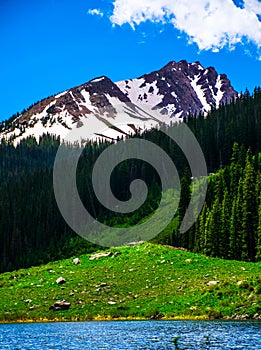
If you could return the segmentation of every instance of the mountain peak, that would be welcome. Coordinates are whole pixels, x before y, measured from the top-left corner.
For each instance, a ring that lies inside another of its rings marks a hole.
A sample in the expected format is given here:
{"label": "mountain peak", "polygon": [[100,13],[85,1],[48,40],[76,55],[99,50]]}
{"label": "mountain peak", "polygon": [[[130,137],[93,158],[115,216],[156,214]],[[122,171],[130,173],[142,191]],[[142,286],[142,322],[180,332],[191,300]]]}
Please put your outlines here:
{"label": "mountain peak", "polygon": [[181,60],[177,62],[175,61],[170,61],[168,64],[161,68],[162,71],[170,69],[185,69],[191,66],[197,67],[197,68],[201,70],[204,69],[200,62],[198,61],[192,62],[194,63],[189,63],[185,60]]}
{"label": "mountain peak", "polygon": [[206,113],[213,108],[217,108],[220,104],[229,102],[238,95],[225,75],[219,75],[213,67],[205,69],[199,61],[192,63],[188,63],[185,59],[178,62],[172,61],[159,70],[144,75],[137,79],[132,79],[117,83],[121,90],[130,98],[133,103],[144,104],[148,104],[160,110],[162,114],[167,114],[171,117],[179,116],[180,117],[186,117],[188,113],[193,114]]}
{"label": "mountain peak", "polygon": [[109,81],[107,80],[112,81],[106,76],[102,76],[95,78],[89,81],[89,83],[96,83],[104,81]]}

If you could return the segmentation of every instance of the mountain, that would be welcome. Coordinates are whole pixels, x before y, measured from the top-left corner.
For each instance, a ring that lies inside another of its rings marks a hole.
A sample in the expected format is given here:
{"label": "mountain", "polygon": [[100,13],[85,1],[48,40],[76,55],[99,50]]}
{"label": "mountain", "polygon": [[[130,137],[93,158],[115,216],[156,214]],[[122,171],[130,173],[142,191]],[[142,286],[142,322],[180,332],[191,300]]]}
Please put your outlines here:
{"label": "mountain", "polygon": [[179,62],[171,62],[159,70],[135,79],[126,80],[114,83],[106,76],[99,77],[77,87],[72,88],[56,95],[44,99],[17,116],[0,124],[0,137],[16,143],[29,136],[35,136],[37,140],[41,134],[48,133],[64,138],[73,127],[80,129],[83,125],[87,126],[89,136],[83,135],[92,140],[99,138],[116,139],[124,135],[153,127],[162,122],[167,124],[184,118],[189,114],[205,114],[213,108],[217,108],[221,104],[229,103],[233,98],[237,97],[237,93],[233,88],[225,74],[218,74],[213,67],[203,68],[199,62],[190,63],[183,60]]}
{"label": "mountain", "polygon": [[237,94],[230,84],[230,82],[225,74],[219,75],[213,67],[205,69],[197,62],[190,64],[183,60],[179,62],[171,62],[158,71],[146,74],[137,79],[126,80],[116,83],[117,85],[134,104],[148,104],[159,109],[162,114],[167,114],[171,117],[175,116],[184,117],[189,113],[194,114],[201,112],[205,113],[209,111],[212,107],[216,108],[222,103],[230,102]]}

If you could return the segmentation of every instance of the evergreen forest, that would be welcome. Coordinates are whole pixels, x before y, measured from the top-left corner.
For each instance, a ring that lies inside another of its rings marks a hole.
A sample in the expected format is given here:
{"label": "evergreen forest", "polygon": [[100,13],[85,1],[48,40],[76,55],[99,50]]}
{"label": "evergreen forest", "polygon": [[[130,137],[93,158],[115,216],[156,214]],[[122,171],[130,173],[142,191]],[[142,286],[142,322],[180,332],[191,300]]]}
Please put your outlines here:
{"label": "evergreen forest", "polygon": [[[185,248],[190,251],[221,258],[249,261],[261,261],[261,88],[256,88],[252,95],[247,91],[229,104],[209,112],[207,116],[189,116],[185,122],[195,135],[204,153],[208,170],[208,190],[205,203],[198,219],[191,229],[183,235],[179,235],[179,226],[190,200],[192,182],[190,169],[185,157],[177,145],[157,128],[134,136],[148,140],[159,146],[171,157],[177,168],[181,181],[181,198],[178,210],[170,225],[153,240],[159,243]],[[60,139],[50,135],[43,135],[38,142],[33,138],[26,139],[15,147],[11,142],[1,141],[0,149],[0,272],[36,265],[63,258],[94,251],[100,248],[78,236],[65,222],[56,204],[53,188],[53,166],[56,153],[60,144]],[[111,188],[116,197],[123,201],[130,198],[129,184],[136,178],[141,178],[147,183],[149,190],[146,202],[131,215],[117,214],[111,212],[101,205],[94,194],[91,178],[93,165],[101,153],[109,146],[112,142],[87,142],[81,155],[77,169],[77,185],[80,196],[87,210],[100,221],[110,225],[128,227],[136,224],[153,213],[158,206],[161,196],[161,184],[158,174],[150,165],[139,160],[129,159],[119,164],[111,176]]]}

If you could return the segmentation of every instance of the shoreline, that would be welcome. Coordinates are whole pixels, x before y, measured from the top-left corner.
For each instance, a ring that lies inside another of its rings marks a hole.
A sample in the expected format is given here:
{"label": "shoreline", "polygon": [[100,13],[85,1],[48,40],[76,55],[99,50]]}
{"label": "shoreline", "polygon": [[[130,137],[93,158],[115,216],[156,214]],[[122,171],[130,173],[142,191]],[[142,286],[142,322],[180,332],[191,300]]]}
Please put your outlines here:
{"label": "shoreline", "polygon": [[244,318],[239,316],[238,318],[226,316],[221,318],[210,318],[206,315],[199,316],[193,316],[195,317],[188,316],[164,317],[156,319],[154,318],[149,318],[127,317],[123,317],[113,318],[109,316],[105,317],[98,316],[94,318],[90,319],[79,319],[75,318],[71,319],[58,318],[50,319],[45,318],[33,319],[19,319],[10,321],[8,320],[0,321],[0,325],[9,324],[23,324],[42,323],[75,322],[103,322],[126,321],[219,321],[224,322],[229,321],[242,322],[246,321],[255,322],[261,322],[261,319],[251,318]]}

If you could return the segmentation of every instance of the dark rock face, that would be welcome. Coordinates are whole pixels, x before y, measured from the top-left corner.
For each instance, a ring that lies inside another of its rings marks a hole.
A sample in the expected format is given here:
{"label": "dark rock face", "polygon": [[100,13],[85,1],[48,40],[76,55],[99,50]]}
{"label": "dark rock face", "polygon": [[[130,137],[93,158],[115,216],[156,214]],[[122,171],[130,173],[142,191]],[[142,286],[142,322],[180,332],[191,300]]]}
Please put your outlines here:
{"label": "dark rock face", "polygon": [[[126,115],[129,117],[127,124],[129,128],[128,132],[138,131],[140,127],[135,123],[139,120],[144,122],[145,127],[151,127],[151,120],[149,115],[145,113],[140,118],[140,109],[147,105],[151,111],[157,110],[165,123],[170,123],[173,118],[185,118],[188,114],[197,115],[201,113],[205,114],[212,109],[229,102],[237,97],[237,93],[233,88],[225,74],[219,75],[213,67],[203,68],[199,62],[189,63],[183,60],[179,62],[170,62],[160,70],[144,75],[139,78],[113,83],[109,78],[102,76],[82,85],[68,90],[55,96],[49,97],[37,103],[14,119],[0,125],[0,136],[12,141],[19,140],[31,135],[38,136],[47,132],[61,137],[75,126],[81,127],[91,114],[95,115],[99,123],[111,128],[126,136],[126,132],[119,129],[112,125],[113,120],[117,120],[117,105],[124,105]],[[99,135],[100,129],[96,129],[93,134]]]}
{"label": "dark rock face", "polygon": [[[186,117],[188,113],[193,114],[205,113],[212,108],[216,108],[223,103],[229,103],[232,99],[237,97],[237,93],[231,85],[225,74],[219,75],[213,67],[205,69],[197,62],[191,64],[184,60],[177,62],[170,62],[160,70],[144,75],[139,78],[141,82],[140,89],[150,86],[148,89],[149,94],[157,94],[157,96],[162,96],[161,101],[153,107],[160,109],[162,113],[169,113],[170,109],[167,107],[172,106],[171,111],[171,116],[179,114],[180,117]],[[131,88],[129,80],[125,80],[125,86],[119,83],[125,92],[126,96],[129,96]],[[147,95],[143,94],[138,97],[138,100],[145,102],[149,100]],[[157,91],[154,90],[156,84]],[[131,100],[134,103],[138,101]]]}
{"label": "dark rock face", "polygon": [[[103,109],[106,107],[111,105],[106,95],[113,97],[117,97],[120,101],[128,103],[130,101],[110,79],[106,77],[101,77],[82,85],[78,87],[73,88],[69,90],[64,94],[57,98],[50,108],[46,110],[47,114],[58,114],[65,110],[73,117],[73,122],[78,122],[80,118],[91,113],[91,111],[85,106],[86,102],[99,109]],[[86,100],[82,93],[84,91],[89,94],[89,101]]]}

